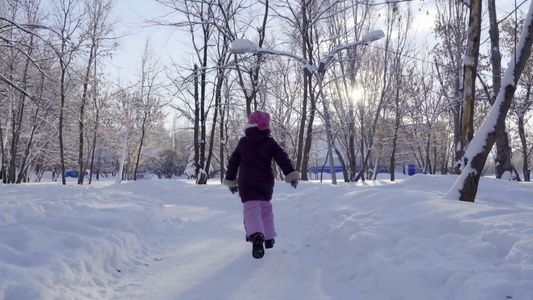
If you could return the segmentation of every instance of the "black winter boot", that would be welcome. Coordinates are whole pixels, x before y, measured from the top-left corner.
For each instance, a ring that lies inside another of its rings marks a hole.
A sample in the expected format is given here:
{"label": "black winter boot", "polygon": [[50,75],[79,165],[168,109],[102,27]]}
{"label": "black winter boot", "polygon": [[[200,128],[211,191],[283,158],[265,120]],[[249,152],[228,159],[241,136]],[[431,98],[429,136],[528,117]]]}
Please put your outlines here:
{"label": "black winter boot", "polygon": [[263,234],[258,232],[257,232],[253,234],[248,238],[252,241],[252,256],[257,259],[263,258],[264,254],[264,248],[263,244],[265,240]]}
{"label": "black winter boot", "polygon": [[275,239],[268,239],[270,240],[265,240],[265,248],[268,249],[273,248],[275,243]]}

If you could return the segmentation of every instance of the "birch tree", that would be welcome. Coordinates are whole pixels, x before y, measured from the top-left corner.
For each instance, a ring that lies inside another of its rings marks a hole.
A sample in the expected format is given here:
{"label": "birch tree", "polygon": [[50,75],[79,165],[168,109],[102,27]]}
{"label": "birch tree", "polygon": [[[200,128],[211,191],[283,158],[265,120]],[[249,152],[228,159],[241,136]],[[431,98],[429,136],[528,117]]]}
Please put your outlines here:
{"label": "birch tree", "polygon": [[[476,81],[481,33],[481,22],[482,0],[471,0],[469,5],[470,11],[468,33],[467,49],[464,62],[463,81],[463,99],[461,123],[461,142],[460,146],[462,153],[467,148],[470,141],[473,137],[474,131],[474,113],[476,89]],[[459,162],[463,165],[464,165],[464,162]]]}

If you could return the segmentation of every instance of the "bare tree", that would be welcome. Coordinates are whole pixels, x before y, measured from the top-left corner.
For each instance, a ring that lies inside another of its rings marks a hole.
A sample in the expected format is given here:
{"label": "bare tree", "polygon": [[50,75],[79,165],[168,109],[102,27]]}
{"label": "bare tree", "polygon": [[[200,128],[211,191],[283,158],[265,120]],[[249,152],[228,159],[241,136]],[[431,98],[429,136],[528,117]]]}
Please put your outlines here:
{"label": "bare tree", "polygon": [[460,162],[463,153],[461,143],[461,138],[462,86],[461,82],[463,66],[462,64],[466,46],[467,35],[465,30],[467,18],[467,7],[459,1],[444,1],[437,3],[436,7],[437,11],[437,17],[435,25],[435,36],[442,41],[434,47],[435,59],[437,70],[442,91],[449,103],[451,116],[453,121],[454,151],[454,162],[453,173],[460,174]]}
{"label": "bare tree", "polygon": [[0,112],[5,117],[6,123],[0,125],[0,132],[2,127],[11,129],[2,134],[1,171],[3,183],[19,183],[28,179],[28,170],[31,169],[32,161],[36,156],[32,152],[36,138],[40,136],[42,114],[48,108],[40,109],[47,105],[43,101],[43,89],[48,78],[43,76],[50,71],[51,62],[43,48],[50,45],[44,31],[45,27],[39,24],[41,20],[39,2],[9,1],[0,12],[0,46],[2,69],[5,76],[0,73],[0,83],[6,84],[4,98],[9,104],[4,111]]}
{"label": "bare tree", "polygon": [[[391,90],[391,85],[395,82],[392,80],[395,72],[389,72],[391,66],[392,54],[386,50],[381,59],[376,53],[372,58],[370,63],[373,70],[369,71],[377,74],[371,76],[372,83],[366,82],[363,84],[370,84],[376,93],[371,96],[377,99],[373,114],[373,119],[368,137],[368,141],[366,145],[362,142],[361,146],[362,162],[362,166],[355,179],[355,183],[361,179],[364,180],[365,172],[367,172],[371,155],[372,155],[373,145],[379,119],[383,108],[386,107],[389,102],[393,97]],[[389,49],[397,20],[391,16],[395,14],[395,10],[394,6],[391,6],[386,9],[388,15],[385,36],[384,48]],[[361,139],[363,142],[363,133]]]}
{"label": "bare tree", "polygon": [[87,162],[84,153],[84,142],[86,133],[85,126],[85,111],[87,102],[89,98],[89,85],[92,80],[93,84],[93,94],[96,93],[94,82],[98,79],[92,77],[94,65],[99,56],[105,54],[101,50],[102,45],[109,34],[111,30],[110,26],[107,22],[109,13],[111,9],[111,2],[107,0],[86,0],[85,7],[87,11],[88,23],[84,33],[87,37],[88,45],[87,62],[82,80],[82,92],[79,110],[79,136],[78,159],[79,168],[78,169],[78,184],[83,184]]}
{"label": "bare tree", "polygon": [[[336,101],[334,107],[338,114],[338,120],[339,128],[343,130],[338,132],[336,145],[341,148],[340,152],[346,157],[347,164],[342,160],[344,176],[344,181],[354,181],[356,176],[356,141],[354,92],[357,88],[357,74],[361,67],[365,52],[365,48],[353,47],[339,53],[338,58],[339,63],[331,66],[334,80],[334,87],[331,92]],[[326,20],[327,28],[327,33],[333,45],[340,45],[347,44],[359,39],[366,33],[370,31],[371,21],[374,11],[370,5],[366,5],[350,1],[346,1],[335,6],[330,13],[331,17]]]}
{"label": "bare tree", "polygon": [[435,93],[437,81],[435,79],[436,76],[432,65],[421,63],[415,72],[416,83],[417,87],[415,88],[413,100],[413,107],[411,120],[414,120],[419,126],[415,127],[413,131],[414,139],[413,143],[419,147],[420,159],[420,166],[424,174],[434,174],[435,165],[437,164],[436,160],[431,158],[436,141],[435,137],[441,129],[439,125],[443,114],[448,107],[444,97],[439,93]]}
{"label": "bare tree", "polygon": [[152,122],[149,122],[156,116],[158,111],[160,111],[160,105],[157,99],[159,97],[158,92],[158,86],[157,79],[161,72],[150,48],[149,49],[150,40],[147,39],[144,52],[141,59],[140,79],[138,96],[139,98],[136,110],[140,121],[140,129],[141,133],[138,144],[138,149],[135,161],[135,168],[133,172],[133,180],[137,180],[137,175],[144,143],[146,138],[147,128]]}
{"label": "bare tree", "polygon": [[[490,95],[489,100],[492,106],[493,105],[501,87],[501,76],[502,72],[501,63],[501,51],[498,24],[496,10],[496,0],[488,0],[488,10],[490,27],[489,31],[491,44],[490,50],[492,70],[492,92]],[[508,132],[505,127],[504,130],[497,133],[496,145],[497,149],[495,160],[495,166],[496,164],[495,173],[496,177],[501,179],[505,172],[512,172],[511,155],[511,151]]]}
{"label": "bare tree", "polygon": [[[324,28],[330,19],[339,13],[350,9],[350,3],[345,3],[345,1],[326,1],[322,0],[310,1],[302,0],[297,2],[287,1],[280,1],[274,10],[276,11],[276,15],[289,25],[294,30],[291,34],[291,43],[297,51],[309,65],[314,65],[319,61],[321,53],[321,46],[333,46],[324,42],[330,38],[326,36]],[[318,84],[314,83],[311,77],[304,76],[303,80],[302,105],[300,109],[300,120],[296,161],[296,169],[300,171],[302,181],[307,179],[307,172],[309,165],[311,148],[313,144],[313,139],[316,133],[314,126],[315,119],[317,112],[318,88]]]}
{"label": "bare tree", "polygon": [[59,99],[60,103],[59,114],[58,136],[59,142],[60,161],[62,184],[66,184],[65,152],[64,131],[64,125],[65,113],[67,102],[67,97],[72,87],[69,77],[71,74],[71,69],[75,56],[79,50],[82,39],[75,40],[75,35],[79,30],[82,23],[85,17],[84,13],[79,10],[80,8],[75,0],[55,0],[55,8],[57,12],[55,16],[55,22],[58,44],[53,47],[56,53],[59,64]]}
{"label": "bare tree", "polygon": [[[531,111],[533,108],[532,94],[533,84],[533,60],[531,55],[524,68],[523,74],[518,82],[518,88],[515,94],[514,100],[510,108],[513,118],[516,122],[516,126],[518,131],[519,148],[522,155],[522,164],[521,168],[524,180],[531,181],[531,163],[530,159],[533,148],[528,140],[528,121],[531,117]],[[502,31],[503,35],[502,42],[502,50],[510,49],[512,51],[516,46],[517,41],[516,38],[517,34],[522,28],[521,24],[524,22],[523,15],[517,20],[506,20],[502,25]],[[514,175],[519,179],[518,174]]]}
{"label": "bare tree", "polygon": [[[8,29],[4,38],[13,47],[8,47],[5,57],[8,62],[6,70],[10,73],[6,79],[10,86],[9,100],[11,108],[9,111],[11,132],[9,155],[10,157],[9,164],[5,180],[8,183],[14,183],[18,181],[20,183],[25,174],[22,170],[18,170],[19,175],[17,180],[17,159],[19,155],[19,148],[25,124],[26,110],[29,110],[28,103],[29,95],[26,91],[31,84],[29,79],[31,71],[31,63],[33,60],[34,49],[37,44],[35,36],[36,32],[36,28],[27,29],[14,22],[19,10],[27,11],[25,23],[34,23],[37,19],[37,13],[38,7],[27,4],[25,8],[23,3],[15,2],[12,6],[11,13],[11,21],[6,20],[8,24]],[[25,167],[28,155],[25,155],[21,166]],[[19,40],[20,42],[13,45],[9,40]],[[31,145],[31,138],[26,147],[28,152]],[[18,85],[14,86],[14,81],[18,81]],[[17,80],[17,73],[22,75]],[[21,92],[17,95],[14,91]],[[2,156],[5,157],[5,151]]]}
{"label": "bare tree", "polygon": [[523,71],[530,56],[533,43],[533,2],[531,2],[520,38],[515,51],[504,74],[502,85],[503,88],[498,95],[494,104],[489,114],[480,129],[476,134],[465,154],[464,159],[465,165],[460,177],[457,180],[448,193],[449,197],[458,199],[462,201],[474,202],[477,192],[480,177],[487,158],[496,139],[496,134],[499,130],[503,130],[508,111],[511,105],[518,82]]}
{"label": "bare tree", "polygon": [[206,169],[210,169],[206,164],[208,158],[207,131],[209,117],[209,110],[215,94],[208,90],[210,82],[209,72],[211,68],[210,63],[210,53],[211,47],[210,43],[214,41],[215,33],[219,28],[225,28],[218,18],[218,8],[224,8],[221,2],[213,0],[200,2],[187,0],[176,1],[160,0],[159,2],[171,9],[176,13],[184,17],[188,21],[175,23],[177,22],[160,21],[159,24],[171,25],[179,28],[186,29],[190,34],[191,42],[196,58],[196,62],[192,71],[192,76],[187,76],[185,80],[192,80],[192,86],[195,91],[191,92],[194,104],[191,107],[193,112],[190,116],[193,123],[193,146],[194,155],[192,163],[194,170],[194,176],[197,180],[197,183],[206,183],[207,176]]}

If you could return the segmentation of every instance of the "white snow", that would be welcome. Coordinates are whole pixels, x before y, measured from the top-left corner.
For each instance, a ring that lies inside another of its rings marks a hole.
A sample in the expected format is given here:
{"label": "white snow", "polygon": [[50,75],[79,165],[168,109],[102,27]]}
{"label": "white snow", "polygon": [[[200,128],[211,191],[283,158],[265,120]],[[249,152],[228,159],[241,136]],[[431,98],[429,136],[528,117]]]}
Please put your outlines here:
{"label": "white snow", "polygon": [[81,186],[70,181],[65,187],[57,183],[38,183],[0,186],[0,299],[362,299],[482,299],[486,300],[531,299],[533,286],[533,183],[505,181],[482,177],[476,203],[445,199],[445,195],[458,176],[417,175],[393,182],[384,180],[337,184],[302,181],[296,190],[281,181],[277,182],[273,201],[278,235],[274,249],[267,249],[264,259],[252,259],[250,244],[245,242],[242,221],[242,206],[238,197],[214,180],[207,185],[196,185],[193,180],[144,180],[119,184],[107,181]]}
{"label": "white snow", "polygon": [[369,42],[381,39],[382,38],[386,36],[382,30],[376,30],[365,34],[362,39],[362,40],[366,42]]}
{"label": "white snow", "polygon": [[261,49],[256,43],[246,39],[236,39],[238,40],[234,40],[231,44],[231,52],[235,54],[255,53]]}
{"label": "white snow", "polygon": [[463,64],[469,66],[473,66],[475,65],[473,61],[472,61],[468,55],[465,55]]}

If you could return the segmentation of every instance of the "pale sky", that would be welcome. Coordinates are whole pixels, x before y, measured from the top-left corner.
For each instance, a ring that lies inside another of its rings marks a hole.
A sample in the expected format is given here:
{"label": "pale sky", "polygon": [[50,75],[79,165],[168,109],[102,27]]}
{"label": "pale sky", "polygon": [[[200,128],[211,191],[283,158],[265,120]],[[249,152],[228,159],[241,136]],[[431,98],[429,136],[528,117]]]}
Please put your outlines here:
{"label": "pale sky", "polygon": [[169,30],[159,27],[148,26],[144,19],[153,19],[164,13],[160,5],[153,0],[116,0],[114,10],[114,17],[120,20],[117,25],[115,34],[122,36],[119,41],[119,47],[115,52],[113,56],[112,63],[107,69],[111,76],[119,78],[126,82],[132,78],[132,75],[138,74],[146,42],[149,40],[152,49],[156,58],[160,59],[162,63],[168,63],[170,55],[180,57],[184,49],[180,49],[176,40],[176,34],[172,34]]}
{"label": "pale sky", "polygon": [[[112,64],[108,66],[107,71],[112,77],[119,78],[125,83],[132,80],[132,75],[138,74],[140,63],[146,40],[150,39],[154,55],[164,64],[171,64],[171,58],[181,62],[189,60],[193,61],[192,51],[183,45],[190,39],[189,34],[171,33],[170,29],[159,27],[148,27],[144,19],[153,19],[164,14],[169,11],[153,0],[116,0],[113,17],[120,20],[116,30],[116,35],[123,35],[119,42],[120,46],[113,55]],[[436,11],[431,8],[437,0],[412,0],[412,7],[415,20],[416,35],[420,38],[421,43],[426,42],[433,45],[431,31]],[[515,4],[515,0],[497,0],[499,18],[509,13]],[[483,1],[484,11],[486,11],[486,2]],[[523,10],[527,10],[527,5],[522,5]],[[517,5],[524,0],[516,0]]]}

